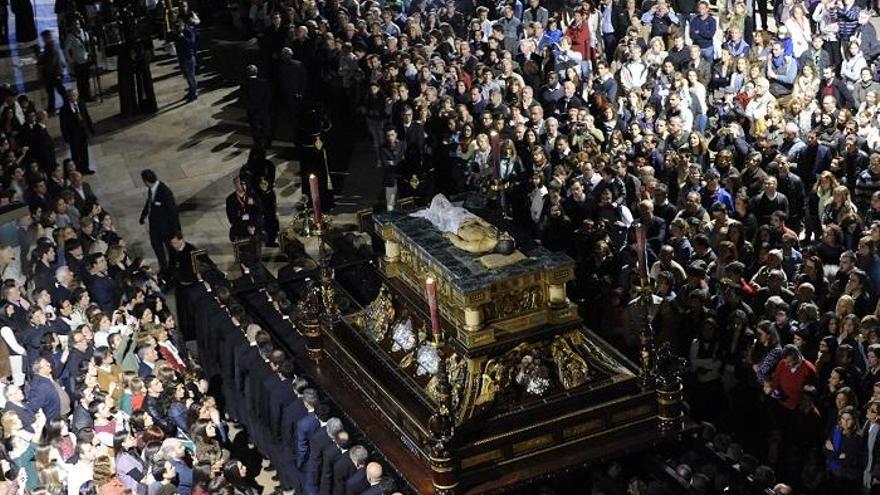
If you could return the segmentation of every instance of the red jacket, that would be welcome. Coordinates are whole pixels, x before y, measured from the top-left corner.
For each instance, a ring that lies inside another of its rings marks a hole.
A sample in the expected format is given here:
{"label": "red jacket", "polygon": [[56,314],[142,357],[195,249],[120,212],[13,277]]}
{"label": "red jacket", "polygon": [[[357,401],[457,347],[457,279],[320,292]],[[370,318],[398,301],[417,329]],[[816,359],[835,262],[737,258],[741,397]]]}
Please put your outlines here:
{"label": "red jacket", "polygon": [[585,62],[592,60],[591,34],[586,19],[579,26],[569,26],[565,34],[571,42],[571,50],[581,54]]}
{"label": "red jacket", "polygon": [[781,391],[783,395],[779,401],[781,405],[787,409],[792,410],[796,409],[800,402],[804,386],[808,384],[815,384],[817,375],[815,366],[809,360],[803,359],[793,373],[784,359],[778,363],[773,376],[773,382],[774,388]]}

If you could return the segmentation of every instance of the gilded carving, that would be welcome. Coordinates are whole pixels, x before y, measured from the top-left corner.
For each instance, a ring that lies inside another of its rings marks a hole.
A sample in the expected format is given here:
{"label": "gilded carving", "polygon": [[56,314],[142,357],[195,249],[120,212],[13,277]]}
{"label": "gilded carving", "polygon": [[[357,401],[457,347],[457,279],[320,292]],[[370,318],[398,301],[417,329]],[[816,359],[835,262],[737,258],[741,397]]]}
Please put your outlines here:
{"label": "gilded carving", "polygon": [[378,295],[365,309],[362,314],[355,320],[359,327],[375,342],[379,342],[385,339],[391,324],[395,316],[395,309],[389,292],[386,286],[382,286]]}
{"label": "gilded carving", "polygon": [[589,375],[588,367],[586,362],[583,357],[574,352],[566,337],[558,334],[554,339],[551,350],[553,359],[556,365],[557,374],[564,388],[567,390],[577,387],[587,382]]}
{"label": "gilded carving", "polygon": [[515,290],[495,297],[492,301],[483,306],[484,321],[490,321],[507,318],[518,315],[525,312],[541,309],[544,303],[544,292],[540,286],[531,286],[519,290]]}
{"label": "gilded carving", "polygon": [[495,401],[495,395],[509,383],[506,377],[506,367],[494,359],[490,359],[486,364],[483,371],[480,391],[475,402],[475,406],[480,406],[490,404]]}

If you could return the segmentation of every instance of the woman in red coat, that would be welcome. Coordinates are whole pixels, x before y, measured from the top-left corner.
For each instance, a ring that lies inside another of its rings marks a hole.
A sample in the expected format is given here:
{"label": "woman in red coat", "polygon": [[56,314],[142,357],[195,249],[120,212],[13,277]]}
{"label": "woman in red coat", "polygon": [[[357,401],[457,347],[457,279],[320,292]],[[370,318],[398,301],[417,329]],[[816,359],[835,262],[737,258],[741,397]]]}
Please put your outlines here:
{"label": "woman in red coat", "polygon": [[568,26],[565,36],[571,41],[571,50],[581,54],[584,62],[591,61],[593,56],[592,49],[592,34],[586,21],[586,17],[582,11],[579,9],[574,12],[573,22]]}

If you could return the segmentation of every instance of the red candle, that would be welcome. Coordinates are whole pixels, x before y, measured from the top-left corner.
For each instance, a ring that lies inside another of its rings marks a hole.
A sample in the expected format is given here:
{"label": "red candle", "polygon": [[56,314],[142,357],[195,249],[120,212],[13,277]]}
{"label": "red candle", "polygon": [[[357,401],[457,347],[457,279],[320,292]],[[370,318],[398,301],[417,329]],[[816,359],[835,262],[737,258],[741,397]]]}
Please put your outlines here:
{"label": "red candle", "polygon": [[432,277],[426,280],[426,290],[431,322],[431,329],[435,340],[439,342],[441,334],[439,311],[436,290],[436,284]]}
{"label": "red candle", "polygon": [[322,214],[321,209],[320,194],[317,175],[310,174],[309,178],[310,186],[310,190],[315,222],[319,227],[322,222]]}

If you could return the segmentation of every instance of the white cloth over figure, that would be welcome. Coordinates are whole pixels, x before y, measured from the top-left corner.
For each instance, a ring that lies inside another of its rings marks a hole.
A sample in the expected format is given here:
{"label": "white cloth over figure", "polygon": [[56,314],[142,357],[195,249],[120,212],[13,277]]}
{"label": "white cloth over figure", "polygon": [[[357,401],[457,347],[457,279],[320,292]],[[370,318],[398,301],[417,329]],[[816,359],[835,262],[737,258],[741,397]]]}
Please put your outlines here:
{"label": "white cloth over figure", "polygon": [[479,218],[464,208],[456,206],[449,201],[443,194],[437,194],[432,200],[429,208],[423,209],[409,215],[415,217],[424,218],[431,222],[435,227],[441,231],[457,234],[460,227],[465,221]]}

